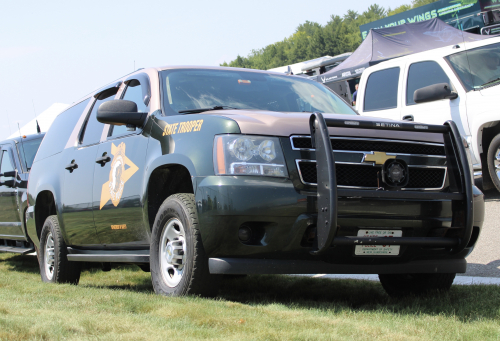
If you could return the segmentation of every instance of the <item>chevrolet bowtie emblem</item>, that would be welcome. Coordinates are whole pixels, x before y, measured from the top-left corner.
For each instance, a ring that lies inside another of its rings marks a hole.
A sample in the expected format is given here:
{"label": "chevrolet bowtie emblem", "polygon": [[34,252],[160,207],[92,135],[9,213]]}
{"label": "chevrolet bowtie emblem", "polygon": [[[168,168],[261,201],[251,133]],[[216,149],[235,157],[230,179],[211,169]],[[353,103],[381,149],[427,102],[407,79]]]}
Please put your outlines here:
{"label": "chevrolet bowtie emblem", "polygon": [[376,151],[371,154],[364,154],[364,156],[362,162],[376,162],[374,163],[378,165],[382,165],[389,159],[394,159],[397,157],[394,155],[388,155],[384,152],[376,152]]}

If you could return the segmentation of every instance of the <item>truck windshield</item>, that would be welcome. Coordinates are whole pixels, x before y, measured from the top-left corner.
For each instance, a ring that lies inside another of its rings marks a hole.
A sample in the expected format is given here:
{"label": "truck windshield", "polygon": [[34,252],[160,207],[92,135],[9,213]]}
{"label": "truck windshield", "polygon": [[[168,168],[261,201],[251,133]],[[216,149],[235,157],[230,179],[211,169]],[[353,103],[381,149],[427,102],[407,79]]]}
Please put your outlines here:
{"label": "truck windshield", "polygon": [[175,115],[183,112],[188,113],[196,112],[195,109],[221,107],[225,108],[246,109],[287,112],[309,112],[316,111],[320,112],[356,115],[355,111],[335,94],[321,84],[314,81],[293,76],[278,75],[259,72],[231,70],[185,69],[162,71],[164,109],[168,115]]}
{"label": "truck windshield", "polygon": [[20,157],[22,163],[22,167],[28,172],[31,168],[33,162],[39,147],[42,141],[42,138],[36,139],[21,142],[16,144],[17,145],[18,153]]}
{"label": "truck windshield", "polygon": [[500,84],[500,43],[496,43],[454,54],[447,57],[446,58],[462,82],[467,91],[474,90],[479,90],[483,88],[495,85]]}

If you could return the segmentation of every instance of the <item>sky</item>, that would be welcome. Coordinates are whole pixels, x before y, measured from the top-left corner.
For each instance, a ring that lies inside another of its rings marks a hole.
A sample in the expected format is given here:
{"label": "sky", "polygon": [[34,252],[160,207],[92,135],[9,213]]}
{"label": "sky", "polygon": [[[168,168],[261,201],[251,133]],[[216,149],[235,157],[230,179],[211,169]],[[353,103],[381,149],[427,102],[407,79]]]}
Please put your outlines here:
{"label": "sky", "polygon": [[[332,14],[343,16],[349,9],[363,13],[375,0],[342,1],[336,0],[276,0],[230,1],[226,0],[158,1],[101,0],[73,1],[12,1],[2,0],[0,15],[0,141],[16,131],[18,122],[21,127],[54,103],[70,104],[96,89],[139,68],[166,65],[203,65],[216,66],[225,61],[230,62],[238,55],[247,56],[251,51],[284,39],[294,33],[296,27],[307,20],[325,25]],[[404,4],[410,4],[412,0],[379,0],[375,3],[385,8],[394,8]]]}

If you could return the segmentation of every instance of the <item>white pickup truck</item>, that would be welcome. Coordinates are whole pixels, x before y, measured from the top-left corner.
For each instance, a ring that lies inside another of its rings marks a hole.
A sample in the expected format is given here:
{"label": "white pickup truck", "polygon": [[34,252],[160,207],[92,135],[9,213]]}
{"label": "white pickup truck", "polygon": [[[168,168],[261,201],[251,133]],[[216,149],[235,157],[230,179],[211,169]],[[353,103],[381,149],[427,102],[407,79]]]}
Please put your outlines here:
{"label": "white pickup truck", "polygon": [[356,108],[361,115],[388,118],[398,120],[408,120],[430,124],[442,124],[449,119],[454,120],[470,147],[473,165],[477,175],[482,170],[484,190],[495,187],[500,190],[500,85],[500,38],[495,37],[477,42],[460,44],[397,58],[370,67],[364,71],[360,80],[356,104]]}

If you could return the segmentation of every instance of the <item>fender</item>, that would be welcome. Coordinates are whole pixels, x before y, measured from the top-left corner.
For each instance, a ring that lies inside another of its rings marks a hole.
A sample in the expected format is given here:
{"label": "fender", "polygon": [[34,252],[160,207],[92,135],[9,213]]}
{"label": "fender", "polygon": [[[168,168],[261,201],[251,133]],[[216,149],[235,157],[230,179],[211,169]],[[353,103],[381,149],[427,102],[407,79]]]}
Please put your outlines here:
{"label": "fender", "polygon": [[491,110],[480,113],[475,114],[475,116],[473,120],[472,125],[471,133],[476,135],[472,142],[473,146],[473,150],[477,155],[476,159],[480,160],[479,156],[483,151],[482,141],[483,135],[483,129],[491,126],[500,121],[498,110],[489,109]]}

